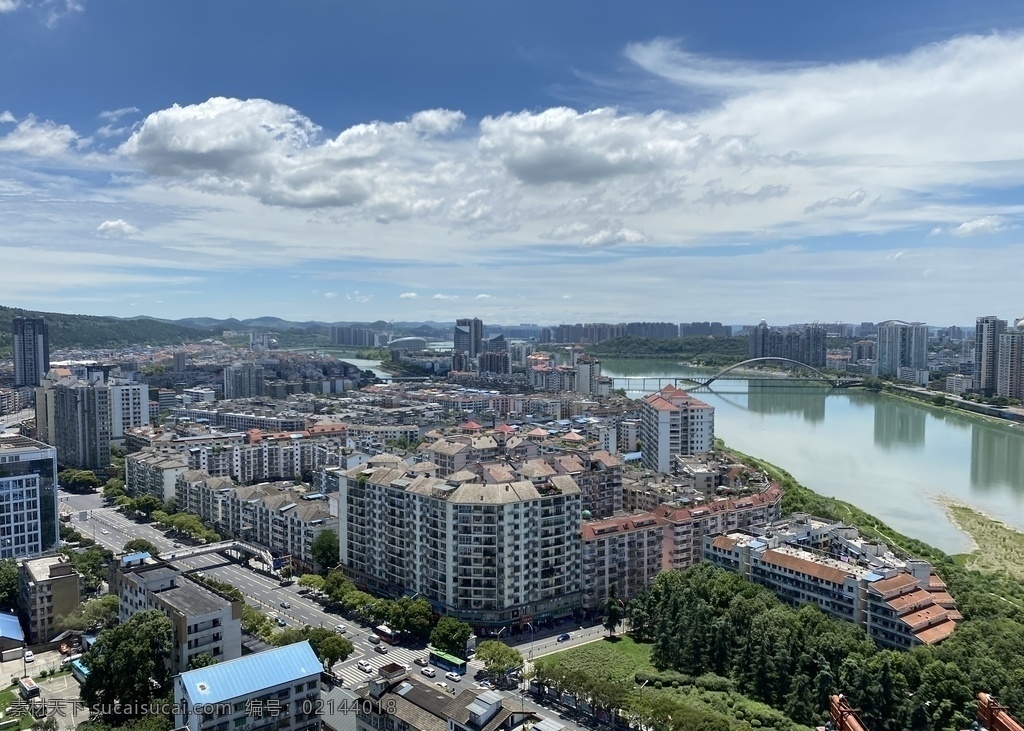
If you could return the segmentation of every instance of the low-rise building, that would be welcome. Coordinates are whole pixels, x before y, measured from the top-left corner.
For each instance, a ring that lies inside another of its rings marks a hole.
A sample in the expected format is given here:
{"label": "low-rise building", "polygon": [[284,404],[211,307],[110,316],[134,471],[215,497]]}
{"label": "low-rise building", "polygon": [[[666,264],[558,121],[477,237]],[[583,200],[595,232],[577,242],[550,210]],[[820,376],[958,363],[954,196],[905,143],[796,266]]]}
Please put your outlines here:
{"label": "low-rise building", "polygon": [[78,609],[81,599],[81,578],[65,555],[55,555],[21,561],[19,568],[20,609],[24,626],[27,630],[26,640],[29,645],[42,645],[48,643],[61,632],[60,619]]}
{"label": "low-rise building", "polygon": [[400,729],[404,731],[512,731],[523,728],[540,728],[541,717],[530,711],[525,710],[519,702],[505,698],[496,691],[480,692],[469,690],[454,696],[408,673],[407,668],[394,662],[380,668],[378,677],[354,691],[362,701],[356,704],[356,731],[379,731],[383,729]]}
{"label": "low-rise building", "polygon": [[163,501],[174,501],[176,480],[179,476],[189,469],[187,462],[175,455],[169,455],[151,449],[127,455],[125,462],[125,491],[130,496],[151,495]]}
{"label": "low-rise building", "polygon": [[254,731],[313,731],[319,728],[320,680],[323,667],[307,640],[287,646],[253,654],[182,673],[174,678],[174,727],[182,731],[234,731],[239,728]]}
{"label": "low-rise building", "polygon": [[242,602],[235,601],[194,580],[163,561],[153,559],[147,552],[121,557],[116,564],[110,590],[119,597],[119,618],[124,621],[137,612],[153,609],[163,612],[172,621],[173,631],[172,672],[185,672],[194,657],[205,654],[219,663],[241,657],[241,628]]}
{"label": "low-rise building", "polygon": [[601,607],[611,594],[612,585],[619,600],[627,601],[646,589],[662,569],[666,520],[650,513],[625,516],[618,516],[598,521],[584,522],[582,526],[583,545],[582,564],[584,607],[591,609]]}

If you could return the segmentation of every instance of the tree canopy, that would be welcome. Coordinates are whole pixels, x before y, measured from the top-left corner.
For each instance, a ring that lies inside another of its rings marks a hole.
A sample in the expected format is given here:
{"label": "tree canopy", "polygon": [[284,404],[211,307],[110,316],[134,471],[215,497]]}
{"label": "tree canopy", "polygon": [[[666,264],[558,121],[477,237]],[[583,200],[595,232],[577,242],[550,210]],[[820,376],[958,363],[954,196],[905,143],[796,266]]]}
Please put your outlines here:
{"label": "tree canopy", "polygon": [[83,603],[72,612],[58,619],[62,630],[75,630],[84,631],[92,629],[112,627],[116,622],[119,610],[118,596],[114,594],[106,594]]}
{"label": "tree canopy", "polygon": [[0,561],[0,609],[16,609],[19,591],[19,582],[18,567],[15,559],[4,559]]}
{"label": "tree canopy", "polygon": [[[99,705],[108,711],[107,723],[137,717],[141,709],[157,698],[163,697],[170,687],[169,665],[172,649],[172,627],[170,619],[157,609],[135,613],[123,624],[101,631],[91,648],[84,654],[83,664],[90,670],[80,688],[82,700],[89,706]],[[129,704],[123,713],[112,713],[122,704]]]}
{"label": "tree canopy", "polygon": [[313,541],[310,548],[311,554],[315,564],[324,575],[331,569],[338,565],[340,545],[337,533],[332,530],[323,530]]}
{"label": "tree canopy", "polygon": [[462,658],[466,653],[467,642],[472,634],[471,625],[449,616],[441,616],[431,633],[429,640],[431,645],[440,651]]}
{"label": "tree canopy", "polygon": [[94,472],[88,470],[66,469],[58,473],[58,483],[65,489],[70,492],[79,493],[90,493],[95,491],[103,484],[95,474]]}
{"label": "tree canopy", "polygon": [[504,679],[511,670],[515,670],[523,667],[523,658],[519,651],[497,640],[488,640],[480,643],[476,648],[475,659],[483,662],[488,675],[497,678]]}
{"label": "tree canopy", "polygon": [[272,637],[272,643],[276,646],[284,646],[308,640],[315,653],[324,665],[325,670],[329,670],[335,664],[348,658],[354,650],[352,643],[347,639],[330,630],[323,628],[315,628],[307,626],[302,629],[286,629]]}
{"label": "tree canopy", "polygon": [[133,538],[125,543],[122,550],[126,553],[146,552],[155,557],[159,557],[160,551],[158,547],[148,540],[143,538]]}

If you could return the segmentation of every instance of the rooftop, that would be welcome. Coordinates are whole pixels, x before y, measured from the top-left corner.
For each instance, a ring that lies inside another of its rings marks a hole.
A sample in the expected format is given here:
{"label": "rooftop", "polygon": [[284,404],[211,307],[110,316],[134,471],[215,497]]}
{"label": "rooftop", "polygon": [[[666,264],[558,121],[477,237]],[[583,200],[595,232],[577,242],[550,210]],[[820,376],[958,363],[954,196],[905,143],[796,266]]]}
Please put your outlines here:
{"label": "rooftop", "polygon": [[191,583],[182,583],[181,585],[160,591],[154,592],[154,596],[187,617],[197,617],[217,612],[230,605],[230,602],[211,591]]}
{"label": "rooftop", "polygon": [[183,673],[178,678],[190,703],[195,704],[219,703],[260,693],[266,689],[291,683],[301,678],[316,676],[318,680],[323,667],[307,640],[287,646],[250,655]]}
{"label": "rooftop", "polygon": [[0,612],[0,637],[18,642],[24,642],[25,638],[24,633],[17,615]]}

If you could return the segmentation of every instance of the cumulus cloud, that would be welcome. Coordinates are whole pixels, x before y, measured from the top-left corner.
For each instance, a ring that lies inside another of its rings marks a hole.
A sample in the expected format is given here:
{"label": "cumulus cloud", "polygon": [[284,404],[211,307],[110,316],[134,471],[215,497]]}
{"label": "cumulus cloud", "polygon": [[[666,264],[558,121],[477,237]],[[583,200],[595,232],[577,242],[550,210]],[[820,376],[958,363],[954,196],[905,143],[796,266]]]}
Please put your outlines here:
{"label": "cumulus cloud", "polygon": [[125,238],[135,236],[142,232],[138,228],[121,219],[115,220],[106,220],[97,227],[97,232],[102,236],[110,238]]}
{"label": "cumulus cloud", "polygon": [[993,234],[1001,232],[1009,228],[1009,224],[1007,220],[999,216],[987,216],[964,222],[952,229],[950,233],[955,236],[960,236],[964,237],[969,236]]}
{"label": "cumulus cloud", "polygon": [[20,0],[0,0],[0,13],[12,12],[18,9],[21,4]]}
{"label": "cumulus cloud", "polygon": [[436,109],[419,112],[413,115],[410,121],[414,130],[421,133],[431,135],[440,135],[449,133],[460,127],[466,117],[462,112],[443,109]]}
{"label": "cumulus cloud", "polygon": [[858,206],[863,203],[867,196],[867,191],[863,189],[858,189],[845,197],[833,197],[817,201],[808,206],[804,210],[805,213],[810,213],[827,208],[853,208]]}
{"label": "cumulus cloud", "polygon": [[[16,124],[15,129],[0,138],[0,152],[15,152],[37,157],[57,157],[65,154],[80,142],[80,137],[67,125],[59,125],[51,121],[38,121],[35,116],[30,115]],[[9,112],[5,112],[0,121],[10,123],[18,121]]]}
{"label": "cumulus cloud", "polygon": [[458,295],[452,295],[442,294],[438,293],[433,295],[432,299],[439,300],[452,300],[460,298]]}
{"label": "cumulus cloud", "polygon": [[492,295],[486,294],[479,294],[474,298],[479,300],[484,299],[490,299]]}
{"label": "cumulus cloud", "polygon": [[0,112],[0,123],[15,123],[17,120],[11,112],[7,110],[3,110],[5,111]]}
{"label": "cumulus cloud", "polygon": [[132,106],[102,112],[98,115],[100,119],[106,120],[111,122],[115,122],[127,115],[140,112],[139,108]]}
{"label": "cumulus cloud", "polygon": [[414,292],[407,292],[399,295],[399,299],[414,299],[418,298],[418,294]]}
{"label": "cumulus cloud", "polygon": [[633,244],[642,243],[648,240],[647,236],[643,232],[636,230],[627,228],[601,229],[600,230],[593,234],[584,238],[581,242],[584,247],[593,248],[612,246],[622,244]]}

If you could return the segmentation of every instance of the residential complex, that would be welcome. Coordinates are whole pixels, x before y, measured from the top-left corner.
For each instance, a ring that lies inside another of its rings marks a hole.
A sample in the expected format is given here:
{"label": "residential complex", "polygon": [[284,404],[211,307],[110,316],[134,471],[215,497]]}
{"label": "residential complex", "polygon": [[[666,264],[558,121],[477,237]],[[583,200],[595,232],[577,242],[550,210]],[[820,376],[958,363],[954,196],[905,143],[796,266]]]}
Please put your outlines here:
{"label": "residential complex", "polygon": [[962,618],[945,587],[928,562],[917,560],[902,561],[894,556],[885,545],[863,540],[853,528],[803,516],[795,516],[790,522],[773,524],[759,529],[733,531],[703,538],[703,557],[718,566],[739,573],[748,580],[766,586],[782,600],[794,605],[813,603],[825,613],[863,628],[871,639],[884,646],[903,650],[921,644],[936,644],[950,635]]}
{"label": "residential complex", "polygon": [[505,626],[570,614],[581,602],[581,490],[568,474],[525,480],[519,479],[506,467],[495,464],[484,478],[471,471],[458,472],[445,479],[427,476],[407,468],[382,467],[350,470],[340,481],[340,554],[344,570],[359,584],[384,595],[422,594],[437,610],[479,626]]}
{"label": "residential complex", "polygon": [[615,597],[626,602],[646,589],[663,568],[667,520],[650,513],[646,513],[584,523],[582,527],[582,547],[583,607],[598,610],[610,596],[614,586]]}
{"label": "residential complex", "polygon": [[33,557],[55,549],[59,542],[57,479],[57,450],[33,439],[13,434],[0,434],[0,559],[7,558]]}
{"label": "residential complex", "polygon": [[877,376],[888,375],[899,376],[901,367],[916,370],[928,370],[927,353],[928,327],[923,323],[911,323],[892,320],[879,323],[877,345]]}
{"label": "residential complex", "polygon": [[297,571],[307,573],[324,568],[315,565],[312,553],[312,544],[323,531],[337,530],[338,518],[331,513],[326,496],[290,482],[260,484],[250,487],[237,487],[229,479],[191,470],[178,475],[175,491],[178,509],[195,514],[222,535],[235,537],[265,548],[283,557],[289,557],[288,563]]}
{"label": "residential complex", "polygon": [[12,322],[14,373],[14,384],[16,388],[27,387],[32,388],[37,387],[50,368],[48,326],[43,318],[15,317]]}
{"label": "residential complex", "polygon": [[152,558],[148,553],[138,553],[118,558],[110,588],[119,598],[119,615],[122,622],[137,612],[154,609],[162,612],[170,618],[173,627],[172,672],[184,672],[195,657],[205,654],[219,662],[232,660],[241,656],[241,626],[242,602],[232,600],[199,583],[165,562]]}
{"label": "residential complex", "polygon": [[999,396],[1020,400],[1024,400],[1024,318],[1016,323],[1014,328],[1006,331],[999,336],[997,379],[995,393]]}
{"label": "residential complex", "polygon": [[265,385],[263,367],[254,363],[243,363],[237,365],[226,367],[224,371],[223,391],[225,399],[235,399],[259,397],[264,395]]}
{"label": "residential complex", "polygon": [[714,435],[714,408],[674,386],[669,385],[643,399],[640,412],[641,428],[640,440],[642,445],[644,467],[656,471],[666,473],[671,471],[673,460],[676,455],[692,455],[706,453],[713,449]]}
{"label": "residential complex", "polygon": [[999,363],[999,349],[1001,338],[1007,327],[1007,321],[994,316],[984,316],[976,319],[974,362],[974,388],[989,397],[995,393],[997,386]]}
{"label": "residential complex", "polygon": [[764,320],[749,332],[748,358],[762,358],[771,357],[795,361],[816,368],[823,368],[826,363],[826,328],[817,325],[795,326],[783,330],[770,327]]}
{"label": "residential complex", "polygon": [[453,349],[458,352],[465,353],[468,358],[473,359],[477,358],[482,349],[483,333],[483,322],[477,318],[465,318],[457,320],[454,332],[454,338]]}
{"label": "residential complex", "polygon": [[173,698],[175,711],[174,728],[183,731],[232,731],[243,728],[253,731],[313,731],[319,728],[320,720],[315,710],[320,707],[320,680],[323,667],[307,640],[290,645],[253,654],[182,673],[174,678]]}
{"label": "residential complex", "polygon": [[56,555],[22,561],[19,566],[19,602],[28,645],[45,645],[63,631],[59,620],[78,609],[81,597],[80,577],[66,556]]}

